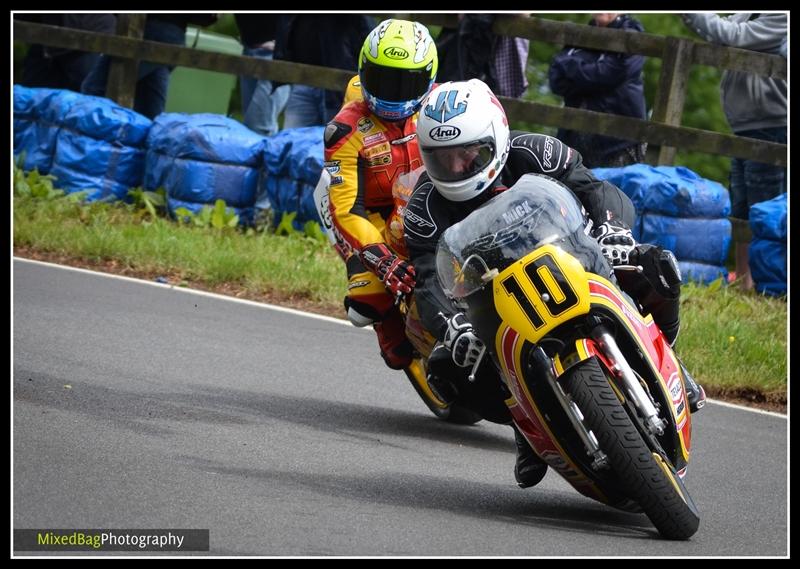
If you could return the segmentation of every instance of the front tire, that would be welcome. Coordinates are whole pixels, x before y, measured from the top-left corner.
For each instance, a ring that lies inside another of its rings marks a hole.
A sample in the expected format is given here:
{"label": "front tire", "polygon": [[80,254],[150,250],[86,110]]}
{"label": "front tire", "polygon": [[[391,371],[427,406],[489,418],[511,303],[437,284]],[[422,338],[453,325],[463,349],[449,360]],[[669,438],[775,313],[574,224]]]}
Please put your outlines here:
{"label": "front tire", "polygon": [[607,455],[612,469],[620,479],[620,485],[632,499],[636,501],[664,538],[677,540],[686,540],[696,532],[699,526],[699,516],[688,493],[684,495],[685,489],[670,465],[665,463],[659,454],[648,447],[609,383],[603,370],[594,357],[577,364],[568,370],[564,378],[564,387],[583,413],[586,426],[595,433],[600,446]]}

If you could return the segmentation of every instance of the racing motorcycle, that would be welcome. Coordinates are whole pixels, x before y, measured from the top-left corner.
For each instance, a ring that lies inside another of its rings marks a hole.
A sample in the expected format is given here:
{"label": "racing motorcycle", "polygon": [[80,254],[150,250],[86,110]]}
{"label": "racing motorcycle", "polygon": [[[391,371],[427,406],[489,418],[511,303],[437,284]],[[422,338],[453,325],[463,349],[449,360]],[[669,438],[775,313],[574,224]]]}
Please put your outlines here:
{"label": "racing motorcycle", "polygon": [[641,267],[628,265],[611,268],[592,236],[580,206],[573,194],[556,180],[529,173],[508,190],[500,194],[445,231],[437,246],[437,275],[446,294],[466,313],[503,380],[512,418],[537,454],[583,495],[625,511],[644,512],[661,534],[668,539],[687,539],[699,529],[699,513],[683,482],[689,461],[692,425],[681,368],[668,342],[649,315],[642,317],[633,300],[617,286],[614,271],[641,271]]}
{"label": "racing motorcycle", "polygon": [[[397,299],[401,311],[405,318],[406,334],[415,349],[413,362],[403,370],[407,378],[418,395],[431,412],[438,418],[454,424],[473,425],[483,418],[457,398],[444,398],[433,390],[427,381],[428,371],[428,359],[436,343],[435,337],[424,327],[418,314],[413,293]],[[393,184],[393,209],[385,221],[383,233],[387,244],[394,253],[407,260],[408,256],[403,237],[403,213],[418,178],[425,168],[421,167],[399,176]],[[314,192],[314,200],[318,214],[330,242],[342,259],[347,259],[348,253],[345,247],[336,239],[335,230],[331,218],[328,193],[331,177],[327,170],[323,169]]]}

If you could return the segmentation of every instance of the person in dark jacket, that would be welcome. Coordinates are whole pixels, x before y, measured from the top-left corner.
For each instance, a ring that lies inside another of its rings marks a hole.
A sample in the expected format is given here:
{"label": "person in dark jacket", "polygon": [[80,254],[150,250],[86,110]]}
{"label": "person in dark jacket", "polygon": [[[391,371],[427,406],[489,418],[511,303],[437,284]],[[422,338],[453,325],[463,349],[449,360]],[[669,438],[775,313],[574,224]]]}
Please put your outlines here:
{"label": "person in dark jacket", "polygon": [[[491,30],[496,15],[488,14],[458,14],[458,28],[443,28],[436,41],[441,60],[439,76],[441,82],[466,80],[476,78],[484,82],[498,95],[516,98],[522,97],[528,86],[526,70],[530,41],[524,38],[497,35]],[[527,18],[527,12],[517,16]]]}
{"label": "person in dark jacket", "polygon": [[[563,97],[565,106],[644,119],[646,118],[646,106],[644,94],[642,72],[645,59],[643,55],[592,50],[567,46],[554,57],[549,69],[549,84],[552,91]],[[616,167],[644,161],[645,144],[604,135],[561,129],[556,134],[560,140],[579,151],[586,167]],[[624,14],[602,13],[593,15],[589,25],[639,32],[643,32],[644,28],[638,20]]]}
{"label": "person in dark jacket", "polygon": [[[442,233],[528,173],[541,174],[559,181],[572,191],[592,222],[591,232],[612,266],[634,264],[643,266],[642,277],[627,283],[620,281],[622,288],[638,302],[644,314],[650,313],[668,341],[674,344],[679,330],[679,301],[681,277],[674,255],[658,246],[636,243],[629,229],[635,221],[635,209],[630,199],[613,184],[598,179],[583,165],[581,155],[558,139],[541,134],[510,130],[503,107],[485,83],[474,79],[464,82],[447,82],[433,89],[423,103],[417,126],[420,153],[426,170],[420,177],[404,212],[404,239],[415,274],[414,298],[424,327],[440,341],[429,358],[429,383],[435,387],[444,380],[457,384],[454,391],[476,390],[476,383],[497,381],[485,375],[467,382],[466,374],[477,362],[484,347],[467,318],[445,294],[438,281],[436,270],[436,247]],[[515,428],[517,446],[516,479],[521,487],[533,486],[543,478],[547,466],[532,451],[523,435]],[[691,412],[705,405],[705,393],[683,368]],[[502,391],[486,389],[482,407],[472,409],[486,418],[486,410],[502,404]],[[451,360],[457,368],[438,367]],[[439,357],[442,352],[450,354],[450,358]]]}
{"label": "person in dark jacket", "polygon": [[[169,78],[174,66],[142,61],[138,67],[138,77],[134,102],[134,110],[147,117],[153,119],[164,111],[169,83]],[[217,14],[169,13],[152,13],[147,15],[142,39],[185,46],[185,35],[188,24],[207,26],[213,24],[217,19]],[[111,57],[103,53],[81,86],[81,92],[92,95],[104,96],[106,89],[110,67]]]}
{"label": "person in dark jacket", "polygon": [[[21,84],[28,87],[43,87],[70,90],[80,92],[82,82],[92,69],[100,57],[98,53],[34,44],[29,49],[22,63]],[[116,30],[116,17],[112,14],[15,14],[13,18],[38,23],[100,33],[114,34]]]}
{"label": "person in dark jacket", "polygon": [[[274,55],[274,59],[347,70],[355,72],[358,68],[358,58],[364,39],[374,28],[374,18],[357,14],[292,14],[284,16],[278,28]],[[284,129],[327,124],[339,111],[343,105],[345,84],[340,91],[328,90],[301,84],[292,84],[288,102],[284,110]],[[276,87],[281,83],[274,83]]]}

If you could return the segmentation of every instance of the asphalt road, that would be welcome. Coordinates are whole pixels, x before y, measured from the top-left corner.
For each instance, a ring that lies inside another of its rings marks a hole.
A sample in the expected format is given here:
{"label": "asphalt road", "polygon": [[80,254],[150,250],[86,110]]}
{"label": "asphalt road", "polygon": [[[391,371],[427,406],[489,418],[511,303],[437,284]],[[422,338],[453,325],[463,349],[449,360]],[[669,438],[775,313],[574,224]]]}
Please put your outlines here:
{"label": "asphalt road", "polygon": [[692,461],[685,481],[702,514],[700,529],[688,543],[663,541],[644,515],[623,513],[583,497],[552,471],[537,488],[518,490],[513,481],[514,444],[510,428],[482,422],[472,427],[451,426],[432,417],[401,373],[384,368],[373,333],[325,320],[180,290],[15,260],[13,264],[13,528],[209,528],[211,555],[338,556],[787,556],[787,419],[711,403],[695,417]]}

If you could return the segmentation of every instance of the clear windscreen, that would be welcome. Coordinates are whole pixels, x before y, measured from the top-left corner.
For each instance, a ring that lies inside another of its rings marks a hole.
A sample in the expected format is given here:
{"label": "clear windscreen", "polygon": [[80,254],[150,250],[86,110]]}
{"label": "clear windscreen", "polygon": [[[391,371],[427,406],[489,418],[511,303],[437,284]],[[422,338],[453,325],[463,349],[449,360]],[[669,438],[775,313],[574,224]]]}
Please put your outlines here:
{"label": "clear windscreen", "polygon": [[574,195],[565,187],[551,178],[534,174],[526,174],[513,187],[502,193],[471,213],[468,217],[447,229],[441,237],[437,247],[437,274],[444,293],[453,298],[463,298],[490,282],[501,271],[533,250],[548,243],[555,243],[570,249],[594,246],[594,241],[584,235],[584,220],[581,207]]}

